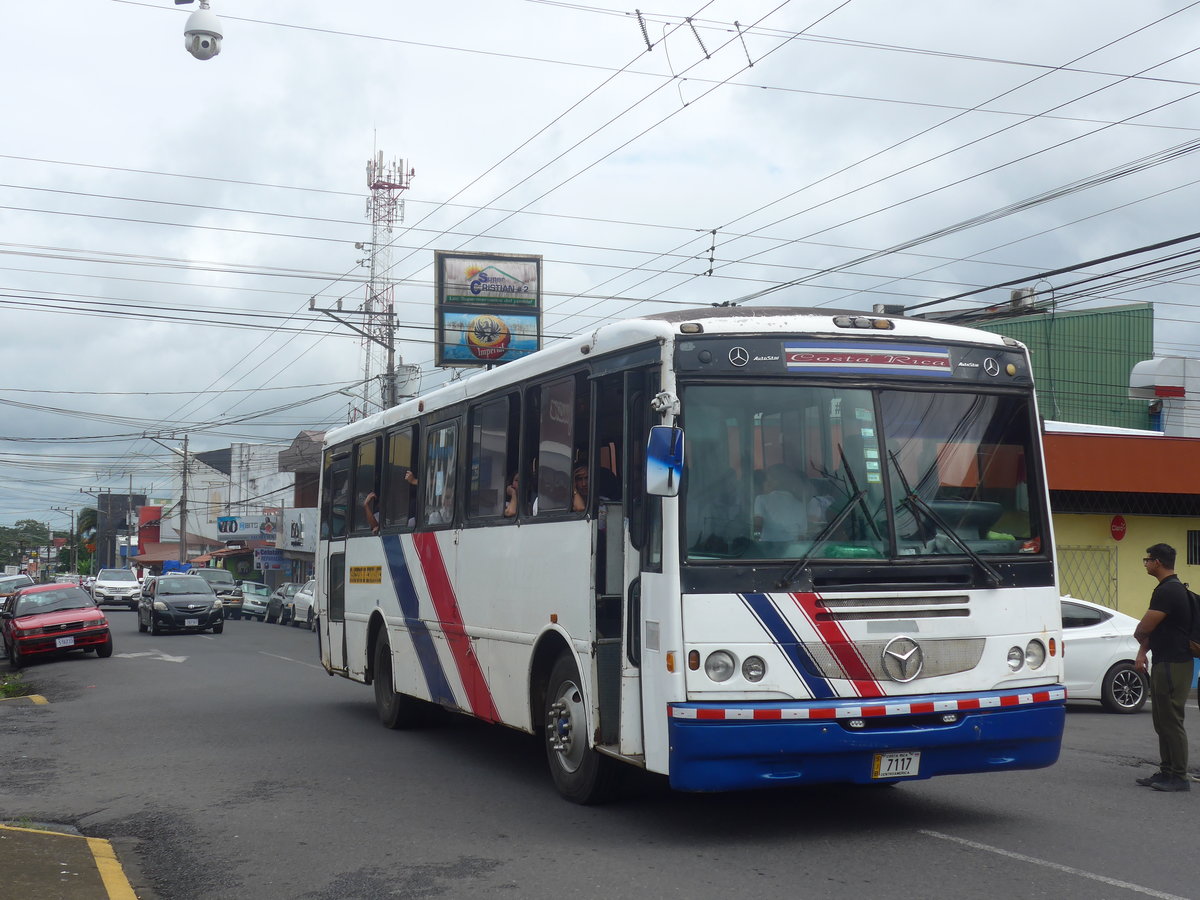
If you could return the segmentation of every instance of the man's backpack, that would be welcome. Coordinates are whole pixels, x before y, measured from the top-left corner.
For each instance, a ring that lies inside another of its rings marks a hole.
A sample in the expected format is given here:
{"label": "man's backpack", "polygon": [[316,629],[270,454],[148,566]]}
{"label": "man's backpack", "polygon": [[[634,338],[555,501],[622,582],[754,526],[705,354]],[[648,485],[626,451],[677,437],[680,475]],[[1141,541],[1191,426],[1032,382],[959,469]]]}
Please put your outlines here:
{"label": "man's backpack", "polygon": [[1190,586],[1184,584],[1187,593],[1191,614],[1191,626],[1189,632],[1189,643],[1191,654],[1194,658],[1200,658],[1200,596],[1190,590]]}

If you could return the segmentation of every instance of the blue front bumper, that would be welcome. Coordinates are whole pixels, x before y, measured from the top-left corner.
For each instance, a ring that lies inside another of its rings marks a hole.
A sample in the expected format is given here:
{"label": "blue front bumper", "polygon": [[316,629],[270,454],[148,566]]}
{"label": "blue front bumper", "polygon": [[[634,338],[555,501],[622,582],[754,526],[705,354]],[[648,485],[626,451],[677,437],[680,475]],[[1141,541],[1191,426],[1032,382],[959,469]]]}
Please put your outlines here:
{"label": "blue front bumper", "polygon": [[[869,783],[930,778],[936,775],[1038,768],[1051,765],[1058,759],[1065,716],[1065,689],[1058,686],[1026,691],[997,691],[965,694],[779,703],[681,703],[668,705],[671,787],[685,791],[721,791],[833,782]],[[921,751],[917,775],[904,778],[872,778],[876,753]]]}

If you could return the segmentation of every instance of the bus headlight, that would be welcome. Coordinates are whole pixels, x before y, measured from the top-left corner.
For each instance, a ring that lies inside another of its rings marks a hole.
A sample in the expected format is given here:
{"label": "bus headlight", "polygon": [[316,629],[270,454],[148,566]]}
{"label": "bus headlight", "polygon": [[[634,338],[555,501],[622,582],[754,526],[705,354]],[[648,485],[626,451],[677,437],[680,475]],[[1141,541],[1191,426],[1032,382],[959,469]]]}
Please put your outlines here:
{"label": "bus headlight", "polygon": [[1019,647],[1014,646],[1009,649],[1007,656],[1007,662],[1011,671],[1016,672],[1025,664],[1025,652]]}
{"label": "bus headlight", "polygon": [[705,659],[704,668],[706,673],[710,679],[716,682],[724,682],[730,679],[736,670],[736,665],[733,655],[727,651],[721,650],[712,653]]}
{"label": "bus headlight", "polygon": [[741,668],[742,674],[747,681],[756,683],[760,681],[764,678],[766,669],[765,661],[759,657],[755,656],[751,656],[744,661]]}
{"label": "bus headlight", "polygon": [[1041,667],[1046,659],[1046,652],[1045,648],[1039,640],[1031,640],[1027,645],[1025,651],[1025,662],[1028,667],[1035,670]]}

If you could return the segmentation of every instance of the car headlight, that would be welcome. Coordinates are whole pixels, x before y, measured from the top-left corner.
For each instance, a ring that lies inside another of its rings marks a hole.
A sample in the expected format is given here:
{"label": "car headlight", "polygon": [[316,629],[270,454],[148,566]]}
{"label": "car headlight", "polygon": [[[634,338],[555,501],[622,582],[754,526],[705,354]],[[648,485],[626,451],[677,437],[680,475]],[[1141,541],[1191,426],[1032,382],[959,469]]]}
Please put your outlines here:
{"label": "car headlight", "polygon": [[1026,645],[1025,656],[1025,662],[1028,668],[1035,670],[1041,667],[1046,659],[1046,650],[1043,644],[1037,640],[1032,640]]}
{"label": "car headlight", "polygon": [[1025,652],[1019,647],[1014,646],[1009,649],[1007,656],[1007,663],[1011,671],[1015,672],[1021,669],[1025,662]]}
{"label": "car headlight", "polygon": [[167,612],[169,608],[165,602],[160,600],[155,600],[153,604],[154,610],[161,612]]}
{"label": "car headlight", "polygon": [[219,598],[215,598],[213,602],[213,608],[218,610],[223,608],[223,601]]}
{"label": "car headlight", "polygon": [[704,669],[709,678],[716,682],[724,682],[730,679],[736,670],[736,664],[732,654],[724,650],[719,650],[709,654],[705,661]]}

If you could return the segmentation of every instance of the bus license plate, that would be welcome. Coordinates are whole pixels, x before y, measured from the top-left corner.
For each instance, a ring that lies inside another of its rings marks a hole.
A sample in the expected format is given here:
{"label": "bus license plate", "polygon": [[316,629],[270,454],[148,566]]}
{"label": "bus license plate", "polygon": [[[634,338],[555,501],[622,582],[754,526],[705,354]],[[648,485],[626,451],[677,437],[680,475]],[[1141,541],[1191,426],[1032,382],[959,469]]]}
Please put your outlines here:
{"label": "bus license plate", "polygon": [[60,637],[56,639],[56,647],[59,648],[75,646],[75,641],[73,636],[68,636],[64,637]]}
{"label": "bus license plate", "polygon": [[874,755],[872,778],[885,778],[912,777],[918,775],[920,758],[920,751],[878,753]]}
{"label": "bus license plate", "polygon": [[199,627],[199,618],[190,618],[185,620],[185,627]]}

